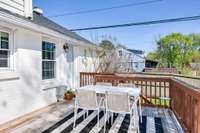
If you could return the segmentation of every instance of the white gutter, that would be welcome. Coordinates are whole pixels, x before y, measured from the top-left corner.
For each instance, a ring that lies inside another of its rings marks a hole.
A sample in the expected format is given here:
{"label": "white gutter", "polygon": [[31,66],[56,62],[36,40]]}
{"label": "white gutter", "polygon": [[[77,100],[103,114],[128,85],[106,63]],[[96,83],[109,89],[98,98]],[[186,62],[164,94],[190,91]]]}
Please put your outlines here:
{"label": "white gutter", "polygon": [[63,39],[67,41],[72,43],[72,45],[80,45],[84,46],[97,47],[93,44],[84,42],[65,35],[53,30],[47,28],[33,23],[34,22],[30,22],[17,17],[6,13],[1,11],[0,12],[0,21],[7,22],[5,23],[10,23],[17,26],[30,30],[44,34],[45,34],[56,37],[57,38]]}

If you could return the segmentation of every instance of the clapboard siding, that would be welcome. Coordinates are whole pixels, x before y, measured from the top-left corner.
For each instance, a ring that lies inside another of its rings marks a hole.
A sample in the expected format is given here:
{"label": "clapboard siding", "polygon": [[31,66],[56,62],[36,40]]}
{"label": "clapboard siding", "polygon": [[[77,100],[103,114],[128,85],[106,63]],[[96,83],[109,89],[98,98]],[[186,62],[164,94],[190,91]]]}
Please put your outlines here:
{"label": "clapboard siding", "polygon": [[1,7],[8,10],[21,15],[24,15],[24,0],[0,0],[0,7]]}
{"label": "clapboard siding", "polygon": [[18,4],[23,5],[24,5],[24,0],[9,0],[11,1]]}

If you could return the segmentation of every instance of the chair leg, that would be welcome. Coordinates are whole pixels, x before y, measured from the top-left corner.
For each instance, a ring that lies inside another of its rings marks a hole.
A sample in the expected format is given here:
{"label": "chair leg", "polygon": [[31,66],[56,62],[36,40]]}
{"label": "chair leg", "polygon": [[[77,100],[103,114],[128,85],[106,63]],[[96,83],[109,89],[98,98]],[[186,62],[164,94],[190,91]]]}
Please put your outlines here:
{"label": "chair leg", "polygon": [[105,114],[104,125],[104,133],[105,133],[106,129],[106,125],[107,117],[107,110]]}
{"label": "chair leg", "polygon": [[140,133],[140,130],[138,125],[137,130],[137,132]]}
{"label": "chair leg", "polygon": [[111,126],[113,123],[113,113],[111,113]]}
{"label": "chair leg", "polygon": [[88,109],[87,112],[87,118],[89,114],[89,113]]}
{"label": "chair leg", "polygon": [[134,127],[137,127],[138,123],[137,125],[138,121],[138,109],[136,104],[133,112],[134,123]]}
{"label": "chair leg", "polygon": [[[138,114],[137,104],[136,106],[136,112],[135,117],[136,125],[135,125],[137,128],[137,132],[140,133],[139,124],[141,121],[142,123],[142,118],[140,114],[140,111]],[[139,121],[139,119],[140,119],[140,120]]]}
{"label": "chair leg", "polygon": [[86,109],[83,116],[84,121],[86,119],[87,111]]}
{"label": "chair leg", "polygon": [[139,99],[139,107],[140,119],[141,124],[142,122],[142,116],[141,103],[141,99]]}
{"label": "chair leg", "polygon": [[75,128],[76,124],[77,111],[77,109],[75,109],[74,112],[74,119],[73,128]]}
{"label": "chair leg", "polygon": [[97,125],[99,129],[99,114],[100,112],[98,108],[98,114],[97,118],[98,116]]}
{"label": "chair leg", "polygon": [[132,130],[133,124],[134,119],[133,121],[134,118],[132,110],[130,113],[130,126],[132,126],[132,127],[128,129]]}

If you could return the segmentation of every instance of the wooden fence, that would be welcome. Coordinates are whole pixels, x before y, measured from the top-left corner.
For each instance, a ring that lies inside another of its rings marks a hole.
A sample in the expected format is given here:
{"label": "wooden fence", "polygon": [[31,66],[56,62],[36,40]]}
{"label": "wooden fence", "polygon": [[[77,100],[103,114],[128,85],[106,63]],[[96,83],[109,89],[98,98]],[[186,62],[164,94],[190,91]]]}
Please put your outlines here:
{"label": "wooden fence", "polygon": [[185,83],[176,79],[169,77],[162,77],[158,75],[157,77],[152,77],[132,76],[118,76],[114,74],[109,74],[89,73],[81,72],[80,75],[80,86],[82,86],[94,84],[97,82],[108,82],[112,83],[113,86],[117,86],[120,83],[132,83],[141,88],[142,90],[142,103],[144,106],[148,106],[163,107],[171,108],[177,117],[179,121],[182,125],[185,131],[189,133],[200,133],[200,90],[197,88],[192,87]]}

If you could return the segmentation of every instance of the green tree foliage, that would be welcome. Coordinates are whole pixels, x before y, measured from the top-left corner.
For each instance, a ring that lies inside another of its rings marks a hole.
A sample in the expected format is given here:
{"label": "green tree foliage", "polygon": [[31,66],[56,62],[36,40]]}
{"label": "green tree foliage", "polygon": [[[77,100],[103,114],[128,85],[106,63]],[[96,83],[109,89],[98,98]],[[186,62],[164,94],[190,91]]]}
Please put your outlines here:
{"label": "green tree foliage", "polygon": [[193,42],[191,38],[191,37],[177,33],[173,33],[160,38],[156,41],[157,46],[157,50],[153,53],[150,53],[147,57],[151,58],[155,60],[155,59],[165,67],[182,69],[186,67],[191,61],[192,59],[192,55],[194,50],[193,46]]}
{"label": "green tree foliage", "polygon": [[99,45],[102,49],[107,50],[111,50],[115,49],[115,46],[111,41],[107,40],[102,40],[102,41]]}
{"label": "green tree foliage", "polygon": [[189,34],[188,36],[192,41],[193,49],[196,50],[200,50],[200,34]]}
{"label": "green tree foliage", "polygon": [[193,53],[192,58],[192,62],[195,63],[200,63],[200,34],[189,34],[190,39],[191,38],[193,45],[194,52]]}
{"label": "green tree foliage", "polygon": [[193,55],[192,56],[192,62],[195,63],[200,63],[200,51],[194,51]]}
{"label": "green tree foliage", "polygon": [[152,52],[148,53],[148,54],[146,58],[146,59],[151,60],[158,61],[159,57],[158,59],[158,54],[155,52]]}

